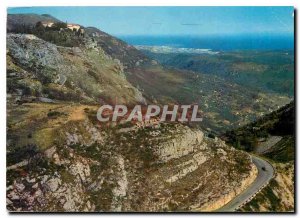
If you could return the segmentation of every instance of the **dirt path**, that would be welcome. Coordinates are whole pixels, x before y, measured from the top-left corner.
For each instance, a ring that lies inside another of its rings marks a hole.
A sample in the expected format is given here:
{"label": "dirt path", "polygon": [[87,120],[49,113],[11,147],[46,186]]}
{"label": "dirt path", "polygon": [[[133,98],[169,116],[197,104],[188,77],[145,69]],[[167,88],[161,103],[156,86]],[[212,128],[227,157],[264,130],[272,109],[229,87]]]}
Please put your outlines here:
{"label": "dirt path", "polygon": [[86,117],[86,112],[85,114],[84,109],[87,107],[83,105],[81,106],[76,106],[76,108],[75,109],[71,111],[71,113],[69,117],[69,120],[76,121],[80,120],[84,120]]}

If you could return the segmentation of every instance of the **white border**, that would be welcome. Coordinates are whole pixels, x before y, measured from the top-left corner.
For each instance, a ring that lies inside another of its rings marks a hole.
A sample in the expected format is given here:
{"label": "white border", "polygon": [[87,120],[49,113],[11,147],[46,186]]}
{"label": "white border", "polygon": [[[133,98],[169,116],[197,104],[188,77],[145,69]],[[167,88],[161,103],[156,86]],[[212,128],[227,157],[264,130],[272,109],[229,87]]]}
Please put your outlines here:
{"label": "white border", "polygon": [[[1,164],[0,171],[0,203],[1,207],[0,212],[1,217],[13,216],[6,211],[6,181],[5,177],[6,171],[6,130],[6,75],[6,68],[5,70],[6,62],[5,56],[6,48],[6,13],[7,7],[34,6],[196,6],[194,5],[201,6],[293,6],[299,9],[299,0],[282,0],[280,1],[276,0],[272,1],[264,0],[247,0],[242,1],[228,0],[208,0],[195,2],[195,0],[166,0],[163,2],[159,0],[146,1],[128,0],[104,0],[100,1],[86,0],[82,1],[66,0],[50,0],[46,1],[26,0],[2,0],[0,7],[0,26],[1,30],[0,34],[0,52],[1,50],[0,63],[0,108],[1,121],[0,128],[1,133],[0,142],[0,146],[1,150],[0,155]],[[101,214],[101,217],[115,217],[119,215],[109,215]],[[299,169],[299,147],[297,154],[298,160],[297,165],[297,169]],[[298,11],[297,20],[297,29],[299,30],[299,15]],[[297,194],[297,208],[299,208],[299,197]],[[34,217],[41,217],[46,214],[38,214]],[[220,214],[223,216],[232,216],[232,214]],[[180,217],[187,216],[178,214],[176,217]],[[211,217],[216,217],[220,215],[208,215]],[[283,215],[280,217],[290,217],[290,215]],[[299,108],[297,103],[297,113],[299,114]],[[299,63],[299,57],[297,54],[297,63]],[[299,135],[299,129],[297,129],[297,138]],[[299,179],[297,178],[298,183],[297,186],[299,190]],[[87,214],[81,215],[85,217],[90,216]],[[56,216],[62,217],[62,214],[57,214]],[[170,217],[172,215],[163,215],[166,217]],[[142,216],[144,215],[138,214],[135,216]],[[241,216],[241,214],[237,214],[234,216]],[[298,90],[296,96],[299,96]],[[204,214],[200,214],[200,216],[205,216]],[[270,214],[268,216],[272,216],[275,214]],[[149,216],[156,216],[154,215],[146,215]],[[298,142],[296,146],[298,146]]]}
{"label": "white border", "polygon": [[57,0],[45,1],[25,0],[27,1],[21,0],[10,0],[5,2],[7,6],[88,6],[86,5],[94,6],[98,5],[99,6],[185,6],[189,5],[194,6],[198,5],[199,6],[291,6],[296,4],[298,2],[295,0],[284,0],[286,1],[273,0],[272,2],[268,0],[253,0],[249,1],[223,0],[210,0],[198,2],[191,0],[166,0],[162,1],[158,0],[151,0],[153,1],[147,0],[140,1],[134,0],[103,0],[99,1],[91,0],[80,1],[68,0]]}

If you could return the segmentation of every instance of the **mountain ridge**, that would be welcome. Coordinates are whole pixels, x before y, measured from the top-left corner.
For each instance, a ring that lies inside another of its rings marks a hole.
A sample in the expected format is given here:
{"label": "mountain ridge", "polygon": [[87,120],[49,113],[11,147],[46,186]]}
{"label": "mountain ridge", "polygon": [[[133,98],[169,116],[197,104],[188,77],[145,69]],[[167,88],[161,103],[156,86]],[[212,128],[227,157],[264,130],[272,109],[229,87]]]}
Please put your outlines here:
{"label": "mountain ridge", "polygon": [[[59,52],[63,52],[62,59],[66,63],[60,69],[63,78],[68,78],[63,88],[67,88],[68,95],[74,99],[76,93],[74,89],[82,90],[83,86],[88,93],[94,93],[92,97],[85,93],[85,97],[79,99],[86,99],[95,103],[99,102],[115,103],[119,102],[134,104],[135,102],[165,104],[173,104],[175,103],[184,104],[199,103],[201,109],[206,116],[204,123],[206,128],[213,129],[218,132],[223,128],[232,128],[238,125],[242,125],[289,102],[289,98],[276,95],[276,94],[255,93],[254,90],[247,89],[234,83],[230,83],[222,78],[188,71],[169,68],[163,66],[136,49],[132,46],[94,27],[83,27],[84,35],[77,35],[72,31],[67,29],[61,32],[56,28],[33,27],[29,29],[20,29],[21,33],[33,34],[43,40],[56,46]],[[78,76],[78,78],[87,79],[87,83],[98,84],[105,86],[97,88],[101,90],[107,86],[104,82],[112,80],[107,75],[118,75],[120,83],[111,85],[103,92],[96,91],[89,88],[82,82],[75,78],[75,87],[68,83],[72,81],[72,69]],[[62,100],[67,99],[63,93],[57,89],[57,83],[53,84],[50,82],[50,96]],[[41,66],[49,75],[52,67],[56,68],[61,65]],[[122,88],[127,91],[120,95],[121,91],[117,93],[112,90],[114,85],[116,90]],[[86,56],[84,63],[76,62],[77,59]],[[10,15],[8,21],[13,19],[13,17],[19,15]],[[75,68],[66,68],[67,65],[76,66]],[[36,54],[38,48],[30,53]],[[243,101],[243,104],[239,104],[236,100]],[[7,59],[13,62],[13,56]],[[104,59],[110,59],[105,65]],[[17,87],[24,87],[24,82]],[[219,107],[220,103],[223,105],[223,110]],[[42,93],[46,98],[49,94]],[[21,46],[20,50],[27,50]],[[105,66],[108,62],[111,66]],[[50,81],[56,81],[53,77]],[[34,20],[37,21],[40,15]],[[12,26],[9,22],[7,26]],[[218,124],[215,120],[220,120]],[[135,98],[140,100],[134,101]],[[93,64],[96,60],[97,64]],[[129,91],[126,87],[130,87]]]}
{"label": "mountain ridge", "polygon": [[[164,67],[128,44],[95,28],[81,26],[75,29],[62,22],[44,26],[40,19],[53,19],[47,15],[39,16],[29,15],[28,27],[21,25],[9,15],[7,39],[7,188],[7,208],[11,211],[72,212],[84,211],[88,212],[129,211],[145,212],[185,211],[210,211],[222,206],[244,190],[254,181],[257,175],[257,169],[253,163],[249,154],[227,145],[217,137],[208,137],[207,133],[228,128],[239,123],[247,122],[251,119],[241,120],[250,114],[254,118],[275,109],[288,100],[274,95],[257,94],[236,84],[229,83],[221,78]],[[176,123],[160,122],[152,126],[146,127],[127,122],[121,124],[97,122],[96,116],[99,105],[108,104],[159,104],[182,104],[203,103],[204,122],[197,126]],[[10,28],[17,23],[16,30]]]}

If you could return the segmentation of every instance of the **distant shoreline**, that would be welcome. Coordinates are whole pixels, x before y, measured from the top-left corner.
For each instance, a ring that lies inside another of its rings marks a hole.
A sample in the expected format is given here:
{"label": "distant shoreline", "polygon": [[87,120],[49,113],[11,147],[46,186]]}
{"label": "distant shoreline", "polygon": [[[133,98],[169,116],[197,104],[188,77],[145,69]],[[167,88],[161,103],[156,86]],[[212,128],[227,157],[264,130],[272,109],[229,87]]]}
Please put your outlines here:
{"label": "distant shoreline", "polygon": [[268,35],[245,35],[227,36],[229,35],[221,36],[184,36],[186,35],[178,36],[155,36],[153,35],[149,36],[137,35],[117,36],[121,39],[129,44],[136,46],[164,46],[176,48],[209,49],[213,51],[221,51],[244,50],[294,50],[294,37],[290,35],[272,35]]}

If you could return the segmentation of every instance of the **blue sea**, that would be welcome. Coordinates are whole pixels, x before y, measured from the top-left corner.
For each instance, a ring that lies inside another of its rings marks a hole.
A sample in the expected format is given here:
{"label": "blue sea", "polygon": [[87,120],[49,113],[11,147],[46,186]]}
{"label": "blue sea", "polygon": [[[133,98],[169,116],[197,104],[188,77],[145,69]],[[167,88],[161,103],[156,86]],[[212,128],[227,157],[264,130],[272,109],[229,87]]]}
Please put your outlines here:
{"label": "blue sea", "polygon": [[142,36],[138,35],[124,36],[116,36],[119,38],[132,45],[162,46],[168,46],[182,48],[190,48],[209,49],[217,51],[245,50],[287,50],[294,49],[294,35],[279,35],[269,34],[267,35],[244,35],[222,36]]}

